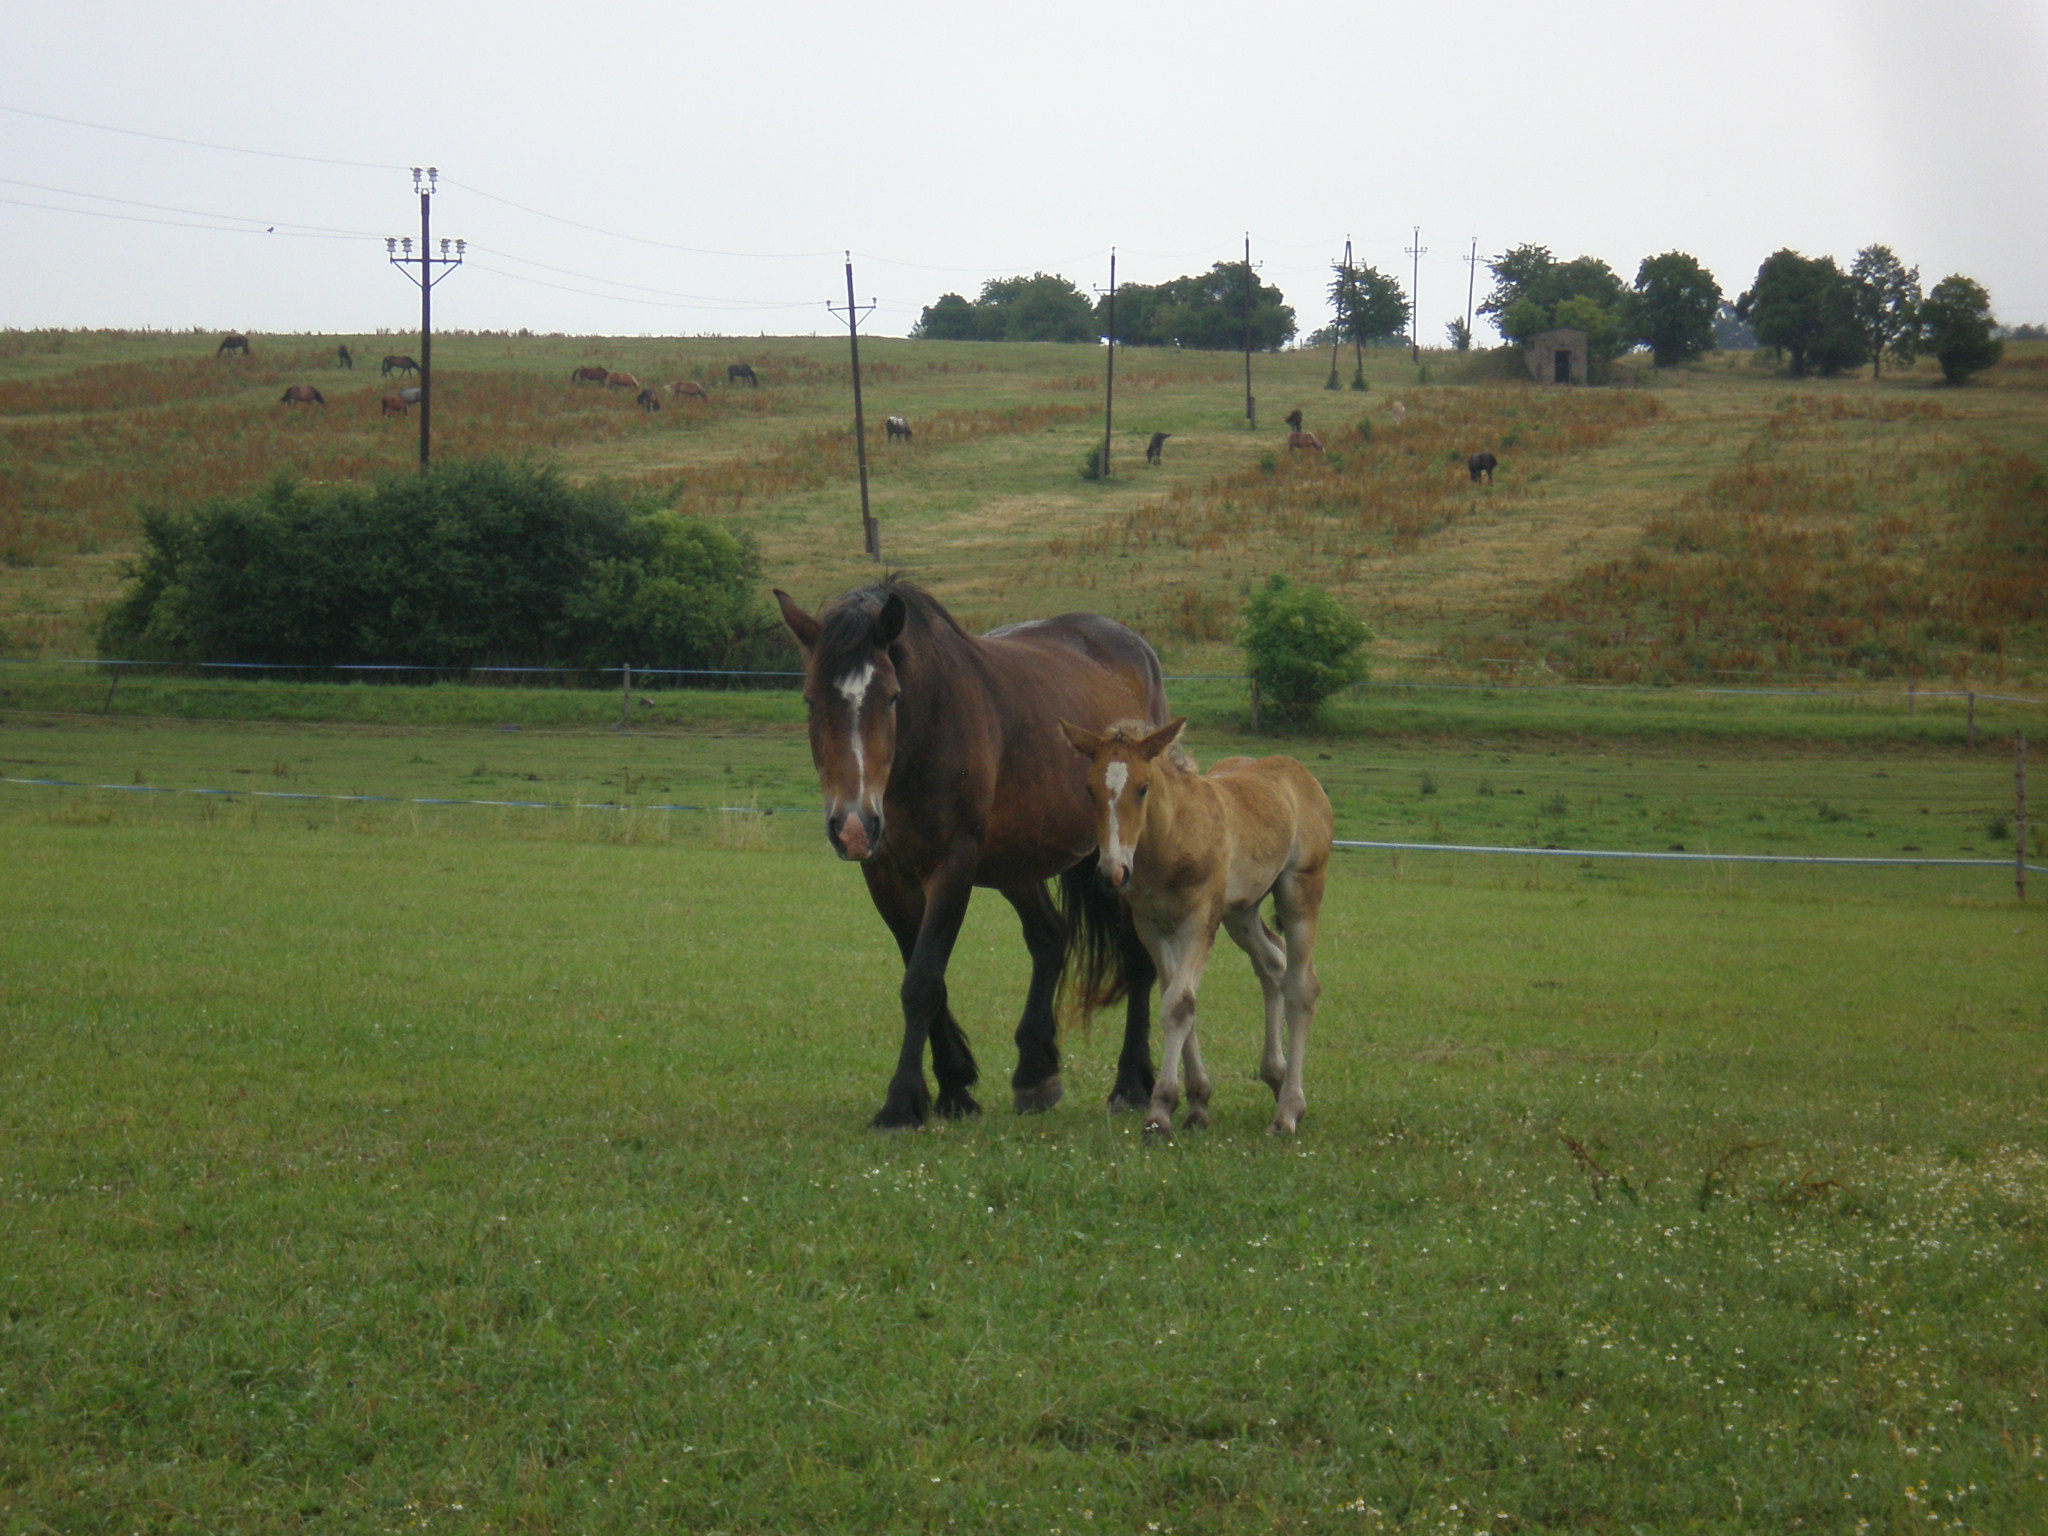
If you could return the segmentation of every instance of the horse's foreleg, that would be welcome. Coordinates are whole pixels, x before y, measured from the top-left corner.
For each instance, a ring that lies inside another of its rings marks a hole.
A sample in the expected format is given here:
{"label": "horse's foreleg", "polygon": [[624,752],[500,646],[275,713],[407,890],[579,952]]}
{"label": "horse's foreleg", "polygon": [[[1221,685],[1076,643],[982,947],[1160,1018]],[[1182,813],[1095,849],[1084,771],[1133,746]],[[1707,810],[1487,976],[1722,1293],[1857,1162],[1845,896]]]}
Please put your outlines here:
{"label": "horse's foreleg", "polygon": [[1286,1072],[1288,1059],[1282,1043],[1285,1008],[1283,981],[1286,970],[1286,952],[1277,936],[1264,924],[1256,908],[1250,908],[1225,918],[1225,926],[1232,939],[1248,955],[1262,990],[1265,1020],[1264,1038],[1258,1077],[1278,1095]]}
{"label": "horse's foreleg", "polygon": [[1156,1080],[1150,1049],[1150,1016],[1152,988],[1160,975],[1152,957],[1126,915],[1120,940],[1121,955],[1126,983],[1126,1022],[1115,1081],[1108,1101],[1112,1111],[1138,1109],[1149,1104]]}
{"label": "horse's foreleg", "polygon": [[944,870],[923,888],[870,865],[864,868],[875,904],[892,930],[906,965],[900,994],[904,1015],[904,1033],[897,1066],[882,1107],[870,1123],[879,1130],[920,1126],[935,1108],[923,1074],[923,1051],[929,1041],[939,1088],[937,1112],[948,1117],[979,1113],[969,1089],[979,1074],[963,1030],[950,1012],[945,975],[972,888],[964,873],[956,880],[948,880]]}
{"label": "horse's foreleg", "polygon": [[[1162,1048],[1160,1069],[1151,1095],[1145,1130],[1163,1135],[1171,1132],[1173,1114],[1179,1105],[1183,1056],[1188,1055],[1195,1027],[1197,993],[1214,934],[1213,925],[1197,923],[1160,937],[1152,948],[1161,981],[1161,1010]],[[1191,1056],[1190,1089],[1199,1076],[1202,1104],[1199,1120],[1191,1113],[1189,1125],[1205,1124],[1209,1081],[1200,1071],[1198,1051]]]}
{"label": "horse's foreleg", "polygon": [[1002,890],[1019,914],[1032,965],[1030,986],[1015,1036],[1019,1060],[1012,1081],[1014,1103],[1018,1114],[1050,1110],[1063,1096],[1053,1003],[1065,956],[1066,926],[1042,881]]}

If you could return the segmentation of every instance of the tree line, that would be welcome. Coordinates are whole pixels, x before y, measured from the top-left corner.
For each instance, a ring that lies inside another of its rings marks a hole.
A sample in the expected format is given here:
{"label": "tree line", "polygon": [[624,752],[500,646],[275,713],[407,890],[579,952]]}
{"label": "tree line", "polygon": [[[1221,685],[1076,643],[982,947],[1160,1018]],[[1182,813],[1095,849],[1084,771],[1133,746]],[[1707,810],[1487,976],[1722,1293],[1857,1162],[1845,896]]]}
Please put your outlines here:
{"label": "tree line", "polygon": [[[1875,371],[1925,355],[1937,358],[1948,382],[1959,383],[1996,362],[2003,351],[1987,292],[1971,278],[1952,274],[1923,294],[1918,273],[1882,244],[1865,247],[1846,271],[1832,259],[1782,249],[1763,261],[1750,287],[1730,303],[1714,276],[1694,256],[1676,250],[1643,259],[1631,285],[1598,257],[1557,258],[1546,246],[1525,243],[1490,259],[1494,286],[1479,308],[1509,345],[1521,346],[1543,331],[1567,326],[1586,332],[1591,378],[1600,382],[1617,356],[1641,346],[1661,368],[1693,360],[1716,348],[1722,335],[1746,325],[1757,343],[1786,357],[1792,375],[1832,375],[1870,363]],[[1256,350],[1275,350],[1296,337],[1295,315],[1282,293],[1237,262],[1217,262],[1209,271],[1152,285],[1127,283],[1116,291],[1113,322],[1108,295],[1092,298],[1062,276],[1043,274],[988,280],[975,300],[950,292],[923,310],[911,335],[923,339],[1096,342],[1112,336],[1118,344],[1233,350],[1249,343]],[[1406,338],[1412,318],[1409,297],[1398,280],[1366,264],[1335,264],[1328,294],[1334,321],[1307,339],[1313,344],[1382,345]],[[1466,351],[1473,339],[1462,316],[1446,326],[1452,347]]]}

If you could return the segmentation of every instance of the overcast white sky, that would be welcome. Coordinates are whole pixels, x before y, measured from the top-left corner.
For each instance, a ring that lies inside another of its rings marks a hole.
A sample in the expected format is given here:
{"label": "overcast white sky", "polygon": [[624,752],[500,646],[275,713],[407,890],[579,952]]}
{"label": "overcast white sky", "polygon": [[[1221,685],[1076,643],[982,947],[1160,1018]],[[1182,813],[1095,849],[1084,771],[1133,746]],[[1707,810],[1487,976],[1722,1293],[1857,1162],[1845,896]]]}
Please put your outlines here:
{"label": "overcast white sky", "polygon": [[902,334],[938,294],[1041,268],[1095,287],[1116,245],[1122,281],[1159,281],[1241,253],[1243,237],[1309,329],[1324,320],[1328,265],[1344,247],[1407,282],[1417,225],[1424,340],[1464,310],[1471,239],[1483,257],[1528,241],[1605,259],[1628,280],[1644,256],[1679,248],[1704,260],[1732,298],[1779,246],[1850,260],[1863,244],[1886,242],[1929,283],[1958,270],[1984,282],[2003,321],[2048,322],[2048,3],[2038,0],[1735,0],[1714,4],[1449,0],[1436,6],[1046,3],[1010,7],[777,0],[341,4],[0,0],[0,324],[364,332],[416,324],[416,292],[385,264],[382,236],[418,231],[409,165],[441,168],[434,232],[470,241],[470,263],[435,292],[438,327],[634,334],[799,334],[832,327],[848,247],[875,332]]}

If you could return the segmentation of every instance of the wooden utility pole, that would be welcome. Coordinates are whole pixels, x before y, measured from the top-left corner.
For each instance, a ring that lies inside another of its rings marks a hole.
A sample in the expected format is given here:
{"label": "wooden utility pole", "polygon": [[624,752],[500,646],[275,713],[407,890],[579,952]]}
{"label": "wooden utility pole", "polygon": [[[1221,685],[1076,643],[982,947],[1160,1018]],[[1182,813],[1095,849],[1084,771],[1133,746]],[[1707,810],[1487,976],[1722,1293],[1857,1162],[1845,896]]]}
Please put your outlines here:
{"label": "wooden utility pole", "polygon": [[1477,245],[1476,234],[1472,239],[1470,252],[1465,259],[1468,265],[1468,302],[1465,320],[1467,345],[1471,346],[1473,341],[1472,328],[1474,321],[1474,301],[1476,289]]}
{"label": "wooden utility pole", "polygon": [[1332,353],[1328,378],[1324,387],[1333,392],[1339,388],[1337,360],[1345,325],[1346,315],[1351,303],[1351,241],[1347,238],[1344,259],[1340,270],[1339,301],[1335,307],[1336,311],[1332,328]]}
{"label": "wooden utility pole", "polygon": [[1116,289],[1116,252],[1113,246],[1110,253],[1109,281],[1106,322],[1108,351],[1105,399],[1105,431],[1100,470],[1101,479],[1110,478],[1114,391],[1114,368],[1116,353],[1116,337],[1114,325],[1114,309]]}
{"label": "wooden utility pole", "polygon": [[1245,414],[1248,428],[1256,431],[1256,405],[1252,390],[1252,370],[1251,366],[1253,302],[1255,281],[1251,259],[1248,232],[1245,238],[1244,270],[1246,283],[1243,318],[1244,371],[1245,377]]}
{"label": "wooden utility pole", "polygon": [[2016,788],[2014,836],[2015,840],[2015,880],[2018,899],[2024,903],[2026,892],[2027,813],[2026,808],[2026,738],[2022,735],[2016,737],[2015,766]]}
{"label": "wooden utility pole", "polygon": [[429,466],[431,448],[432,348],[431,297],[433,286],[463,261],[467,240],[453,241],[454,253],[450,255],[450,240],[442,238],[438,256],[433,251],[430,238],[431,200],[437,191],[438,169],[413,167],[411,171],[420,206],[420,251],[414,256],[410,236],[400,240],[387,236],[387,259],[421,289],[421,341],[419,399],[420,442],[419,459],[422,470]]}
{"label": "wooden utility pole", "polygon": [[1427,248],[1420,245],[1419,226],[1414,228],[1414,243],[1403,251],[1411,256],[1411,327],[1412,361],[1419,365],[1420,361],[1419,298],[1419,256],[1427,252]]}
{"label": "wooden utility pole", "polygon": [[[857,306],[854,295],[853,264],[848,250],[845,265],[847,296],[845,312],[849,330],[862,527],[865,551],[870,558],[879,561],[881,557],[878,522],[871,515],[858,342],[858,321],[875,307],[873,300],[865,308]],[[828,309],[837,314],[838,306],[828,304]]]}

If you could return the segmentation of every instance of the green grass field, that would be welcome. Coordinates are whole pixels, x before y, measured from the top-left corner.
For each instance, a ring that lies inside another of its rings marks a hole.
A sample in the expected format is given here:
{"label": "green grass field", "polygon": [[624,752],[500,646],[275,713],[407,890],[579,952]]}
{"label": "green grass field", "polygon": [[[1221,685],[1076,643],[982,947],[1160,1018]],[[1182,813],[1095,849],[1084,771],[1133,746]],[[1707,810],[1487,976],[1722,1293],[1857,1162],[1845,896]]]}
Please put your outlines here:
{"label": "green grass field", "polygon": [[[2013,735],[2042,731],[2048,349],[2021,344],[1980,388],[1783,379],[1745,358],[1566,398],[1508,386],[1493,359],[1373,354],[1370,392],[1325,394],[1320,355],[1258,359],[1261,423],[1301,404],[1332,452],[1296,463],[1244,428],[1234,360],[1194,354],[1120,359],[1116,479],[1077,478],[1101,425],[1091,349],[875,343],[867,405],[917,422],[915,448],[874,451],[885,551],[975,623],[1091,606],[1141,625],[1177,673],[1236,673],[1235,604],[1271,568],[1324,581],[1373,622],[1380,682],[1335,701],[1309,734],[1256,737],[1236,682],[1174,683],[1199,757],[1284,749],[1324,778],[1345,838],[1440,844],[2000,861],[1981,867],[1722,866],[1382,851],[1341,854],[1326,909],[1303,1135],[1270,1141],[1251,976],[1219,955],[1202,996],[1215,1128],[1156,1145],[1104,1110],[1117,1029],[1066,1027],[1068,1099],[1032,1120],[1003,1108],[1025,957],[1006,905],[976,903],[949,979],[982,1066],[984,1117],[897,1137],[868,1133],[899,1038],[898,961],[859,879],[824,847],[799,704],[787,691],[644,690],[624,731],[616,691],[224,680],[79,667],[147,504],[260,482],[404,468],[413,424],[379,419],[375,377],[333,373],[331,339],[258,337],[246,365],[193,335],[6,334],[0,356],[0,781],[0,802],[0,1533],[790,1531],[1611,1533],[2034,1531],[2048,1525],[2048,906],[2014,899]],[[531,450],[753,530],[776,580],[812,603],[863,579],[840,353],[828,341],[450,337],[437,342],[442,451]],[[708,382],[744,357],[764,384],[653,418],[565,376],[586,362]],[[1493,686],[1559,678],[1717,682],[1803,692]],[[1502,446],[1500,484],[1475,491],[1453,459],[1473,437]],[[329,394],[325,414],[276,404],[303,377]],[[1159,471],[1139,461],[1153,429],[1176,432]],[[2029,857],[2048,863],[2037,777]]]}
{"label": "green grass field", "polygon": [[[700,1530],[1857,1530],[2027,1531],[2048,1514],[2039,1396],[2048,1388],[2043,913],[1950,878],[1592,878],[1576,871],[1343,861],[1326,912],[1308,1122],[1293,1145],[1267,1140],[1250,979],[1220,962],[1203,999],[1221,1082],[1212,1132],[1156,1146],[1102,1112],[1114,1037],[1071,1033],[1067,1104],[886,1139],[865,1132],[893,1046],[897,966],[857,883],[819,844],[723,847],[715,822],[660,832],[500,813],[69,799],[0,801],[0,843],[22,900],[0,938],[0,1192],[0,1510],[9,1531]],[[1001,903],[981,903],[955,960],[955,996],[998,1098],[1022,955]]]}

